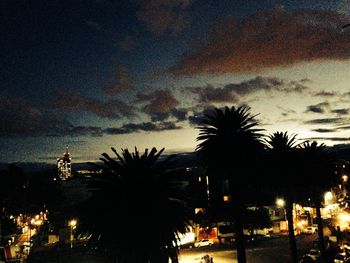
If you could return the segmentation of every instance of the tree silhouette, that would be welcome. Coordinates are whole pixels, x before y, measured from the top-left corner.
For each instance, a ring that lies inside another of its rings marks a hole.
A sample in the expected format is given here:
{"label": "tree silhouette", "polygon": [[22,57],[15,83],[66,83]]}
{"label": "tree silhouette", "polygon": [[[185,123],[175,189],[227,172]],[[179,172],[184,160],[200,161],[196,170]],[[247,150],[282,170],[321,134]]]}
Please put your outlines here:
{"label": "tree silhouette", "polygon": [[[262,149],[260,129],[256,129],[257,123],[249,112],[250,108],[242,105],[241,107],[236,107],[220,109],[216,108],[212,111],[204,116],[199,125],[200,132],[196,140],[200,142],[197,147],[196,151],[207,166],[211,170],[209,184],[217,184],[227,179],[229,183],[229,188],[232,199],[233,217],[235,225],[237,248],[237,254],[238,262],[242,263],[246,262],[242,217],[244,210],[244,201],[242,197],[242,190],[247,183],[251,181],[254,174],[251,169],[254,165],[251,164],[257,159],[257,152]],[[215,206],[215,202],[211,201],[213,206]]]}
{"label": "tree silhouette", "polygon": [[320,242],[320,249],[323,256],[325,255],[325,248],[323,231],[323,227],[320,209],[321,205],[321,201],[323,197],[324,192],[331,188],[332,184],[335,183],[335,179],[332,168],[334,168],[333,161],[329,153],[325,149],[326,146],[323,144],[318,144],[315,141],[311,143],[306,140],[300,147],[302,158],[302,169],[305,186],[307,192],[308,192],[315,204],[316,210],[318,229],[318,234]]}
{"label": "tree silhouette", "polygon": [[288,224],[289,240],[290,250],[293,263],[297,263],[297,249],[294,231],[293,216],[293,204],[295,200],[295,192],[297,188],[298,180],[296,177],[298,173],[297,170],[298,159],[297,150],[297,142],[296,135],[290,135],[286,132],[275,132],[266,139],[267,150],[269,154],[271,171],[269,183],[273,184],[284,196],[286,200],[285,206],[286,210]]}
{"label": "tree silhouette", "polygon": [[269,213],[268,209],[264,207],[259,207],[255,209],[246,209],[244,217],[245,219],[244,225],[249,231],[251,235],[254,235],[255,230],[267,228],[272,226],[272,222]]}
{"label": "tree silhouette", "polygon": [[[116,150],[112,148],[117,158],[113,159],[106,153],[102,154],[103,158],[99,158],[105,163],[102,175],[91,184],[93,195],[83,206],[83,210],[79,218],[81,231],[88,231],[99,238],[99,243],[116,257],[117,263],[136,263],[141,262],[168,263],[169,257],[174,263],[178,263],[178,233],[184,233],[188,230],[189,222],[189,212],[180,189],[167,172],[171,159],[158,160],[164,149],[158,152],[154,147],[149,153],[147,149],[141,156],[135,147],[135,153],[131,153],[126,149],[119,155]],[[140,243],[134,243],[138,239]]]}

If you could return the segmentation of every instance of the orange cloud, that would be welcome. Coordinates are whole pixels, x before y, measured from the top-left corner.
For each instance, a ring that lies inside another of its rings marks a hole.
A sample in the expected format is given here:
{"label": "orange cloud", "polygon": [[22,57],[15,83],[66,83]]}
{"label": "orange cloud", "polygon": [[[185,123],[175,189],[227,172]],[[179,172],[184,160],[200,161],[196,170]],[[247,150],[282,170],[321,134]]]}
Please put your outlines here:
{"label": "orange cloud", "polygon": [[347,23],[345,17],[339,13],[330,11],[308,10],[304,9],[288,12],[280,8],[268,11],[259,11],[241,22],[231,17],[224,19],[209,32],[208,40],[193,50],[183,55],[176,65],[169,69],[170,73],[177,76],[198,74],[244,72],[254,72],[267,68],[288,66],[295,63],[318,60],[342,60],[350,58],[350,30],[342,30],[342,26]]}

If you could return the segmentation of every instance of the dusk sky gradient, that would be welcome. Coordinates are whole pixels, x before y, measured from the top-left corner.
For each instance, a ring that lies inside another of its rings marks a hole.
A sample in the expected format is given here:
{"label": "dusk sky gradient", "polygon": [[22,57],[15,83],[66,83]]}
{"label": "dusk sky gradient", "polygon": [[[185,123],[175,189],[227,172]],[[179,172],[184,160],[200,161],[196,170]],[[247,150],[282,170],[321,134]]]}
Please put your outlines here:
{"label": "dusk sky gradient", "polygon": [[279,130],[297,134],[299,139],[310,139],[330,145],[350,142],[350,27],[342,27],[350,22],[350,0],[329,1],[321,0],[290,1],[264,0],[131,0],[127,1],[93,0],[0,0],[0,7],[0,146],[0,162],[43,162],[54,163],[68,145],[74,162],[95,161],[104,152],[110,153],[110,147],[133,149],[136,145],[140,151],[150,147],[166,148],[166,152],[194,151],[198,132],[196,126],[204,111],[214,107],[248,105],[267,135]]}

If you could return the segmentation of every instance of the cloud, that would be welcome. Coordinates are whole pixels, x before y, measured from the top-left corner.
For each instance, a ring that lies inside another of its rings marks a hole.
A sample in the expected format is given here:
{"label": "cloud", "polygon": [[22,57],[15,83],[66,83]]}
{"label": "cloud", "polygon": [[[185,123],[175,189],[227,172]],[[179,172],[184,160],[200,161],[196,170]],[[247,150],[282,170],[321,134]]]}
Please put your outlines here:
{"label": "cloud", "polygon": [[129,117],[135,116],[135,107],[127,104],[119,100],[113,99],[115,100],[102,101],[92,98],[84,97],[78,94],[69,94],[69,96],[62,94],[57,99],[55,105],[57,108],[61,108],[66,110],[73,111],[87,112],[92,113],[100,117],[112,119],[118,119],[124,116]]}
{"label": "cloud", "polygon": [[211,115],[213,110],[216,107],[212,106],[209,105],[201,111],[197,111],[193,112],[193,115],[188,117],[189,123],[192,126],[197,126],[202,123],[202,122],[205,118],[206,115]]}
{"label": "cloud", "polygon": [[345,121],[345,119],[341,118],[322,118],[320,119],[316,119],[305,121],[304,124],[330,124],[334,123],[335,124],[339,124]]}
{"label": "cloud", "polygon": [[99,137],[103,136],[103,130],[100,128],[102,127],[88,126],[77,126],[73,127],[66,133],[75,136],[85,136],[89,135],[95,137]]}
{"label": "cloud", "polygon": [[133,124],[135,123],[126,124],[118,128],[108,128],[103,130],[104,133],[110,135],[126,134],[139,132],[141,131],[154,132],[152,131],[160,132],[158,131],[172,130],[181,129],[183,128],[178,126],[173,122],[163,122],[157,123],[147,122],[143,122],[145,123]]}
{"label": "cloud", "polygon": [[345,125],[347,126],[340,126],[335,129],[339,130],[349,130],[350,129],[350,125]]}
{"label": "cloud", "polygon": [[337,93],[332,91],[333,92],[324,91],[320,91],[322,92],[318,92],[314,94],[314,96],[325,97],[334,97],[338,95]]}
{"label": "cloud", "polygon": [[192,0],[145,0],[143,4],[139,10],[137,14],[138,19],[144,23],[149,31],[159,36],[166,32],[169,32],[175,35],[179,34],[185,28],[189,25],[191,20],[187,10],[192,5]]}
{"label": "cloud", "polygon": [[179,121],[185,121],[187,119],[188,109],[181,108],[179,109],[172,109],[171,111],[171,115],[177,119]]}
{"label": "cloud", "polygon": [[198,95],[199,97],[198,101],[202,103],[215,102],[229,102],[234,103],[238,101],[239,99],[236,93],[230,88],[226,86],[222,88],[216,88],[211,85],[208,85],[204,87],[199,87],[191,88],[193,93]]}
{"label": "cloud", "polygon": [[337,129],[330,129],[324,128],[321,128],[317,129],[313,129],[311,130],[319,133],[332,133],[337,131]]}
{"label": "cloud", "polygon": [[278,106],[276,107],[282,111],[281,113],[282,117],[287,117],[291,115],[292,114],[296,114],[296,111],[295,110],[287,109],[283,108],[285,107]]}
{"label": "cloud", "polygon": [[319,103],[315,105],[311,105],[307,106],[307,108],[305,112],[322,113],[324,113],[326,109],[330,106],[328,102],[321,102],[323,103]]}
{"label": "cloud", "polygon": [[330,141],[343,142],[350,141],[350,137],[311,137],[307,138],[303,138],[303,140],[314,141],[322,140],[323,141]]}
{"label": "cloud", "polygon": [[150,115],[153,121],[159,121],[164,120],[170,117],[170,116],[174,111],[179,102],[174,96],[172,92],[168,89],[159,89],[149,93],[140,92],[136,94],[137,101],[141,103],[146,102],[147,104],[141,109],[146,113]]}
{"label": "cloud", "polygon": [[121,66],[118,66],[114,73],[113,80],[109,83],[104,86],[103,89],[108,95],[113,96],[122,93],[126,93],[135,90],[135,80],[133,79],[125,68]]}
{"label": "cloud", "polygon": [[349,114],[349,108],[344,108],[340,109],[335,109],[330,112],[335,113],[339,115],[345,115]]}
{"label": "cloud", "polygon": [[279,78],[273,77],[268,77],[258,76],[254,78],[240,83],[234,83],[228,84],[222,87],[215,87],[211,85],[208,85],[204,87],[190,87],[184,88],[199,96],[198,97],[199,102],[204,103],[213,102],[211,103],[220,102],[229,102],[234,103],[239,101],[239,96],[243,96],[249,94],[260,91],[275,91],[289,93],[300,93],[305,90],[310,89],[305,84],[306,80],[294,81],[287,81]]}
{"label": "cloud", "polygon": [[209,33],[208,40],[203,41],[196,47],[184,54],[176,64],[168,70],[172,75],[179,76],[201,74],[214,74],[244,72],[254,72],[269,68],[288,66],[296,63],[312,61],[329,60],[346,60],[350,58],[350,31],[342,32],[341,28],[347,21],[343,15],[329,10],[310,10],[306,9],[300,10],[286,11],[280,8],[268,11],[259,11],[245,19],[241,20],[230,17],[223,20],[213,27]]}
{"label": "cloud", "polygon": [[[99,137],[108,134],[122,134],[133,133],[143,131],[153,132],[154,131],[158,132],[168,130],[182,129],[182,127],[177,126],[175,122],[158,122],[154,123],[150,122],[146,122],[137,124],[129,123],[117,128],[106,128],[106,129],[96,126],[76,126],[64,119],[64,115],[61,111],[53,110],[43,110],[30,104],[21,97],[0,93],[0,138],[15,137],[35,137],[42,136],[59,137],[70,136],[74,137],[79,136],[88,136]],[[179,115],[178,119],[184,119],[187,113],[183,108],[174,112]]]}
{"label": "cloud", "polygon": [[21,97],[16,96],[3,93],[0,93],[0,137],[33,137],[60,133],[64,132],[72,127],[71,124],[63,119],[61,114],[54,111],[40,109],[26,101]]}

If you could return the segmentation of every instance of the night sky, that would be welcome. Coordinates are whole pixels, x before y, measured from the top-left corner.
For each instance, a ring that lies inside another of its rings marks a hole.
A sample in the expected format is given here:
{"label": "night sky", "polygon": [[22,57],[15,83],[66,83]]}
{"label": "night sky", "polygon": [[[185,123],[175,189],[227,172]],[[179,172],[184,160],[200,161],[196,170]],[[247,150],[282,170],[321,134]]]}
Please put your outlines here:
{"label": "night sky", "polygon": [[271,0],[222,0],[218,1],[190,0],[135,0],[123,1],[101,0],[0,0],[0,162],[45,162],[54,163],[68,145],[74,162],[97,160],[102,152],[110,152],[110,147],[133,149],[135,145],[141,150],[152,147],[166,148],[167,152],[193,151],[196,145],[197,124],[202,112],[213,107],[248,105],[267,134],[277,131],[287,131],[301,139],[311,139],[331,145],[349,142],[350,130],[350,27],[342,27],[350,22],[350,1],[300,0],[279,1]]}

